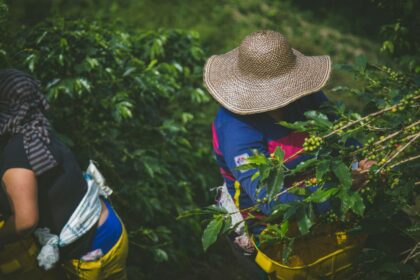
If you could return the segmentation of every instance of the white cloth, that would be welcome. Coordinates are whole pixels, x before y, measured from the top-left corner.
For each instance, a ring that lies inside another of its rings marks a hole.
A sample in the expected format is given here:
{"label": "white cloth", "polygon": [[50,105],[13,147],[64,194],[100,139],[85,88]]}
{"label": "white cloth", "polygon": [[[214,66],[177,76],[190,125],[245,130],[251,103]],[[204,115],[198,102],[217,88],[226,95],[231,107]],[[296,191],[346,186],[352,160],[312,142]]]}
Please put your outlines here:
{"label": "white cloth", "polygon": [[100,196],[102,196],[106,198],[112,194],[113,192],[111,188],[107,185],[105,179],[92,160],[91,160],[86,172],[86,173],[91,175],[93,179],[99,188],[99,192]]}
{"label": "white cloth", "polygon": [[228,213],[231,214],[232,223],[232,227],[236,225],[235,232],[239,235],[243,235],[245,226],[243,217],[238,208],[235,204],[231,196],[228,191],[226,184],[225,184],[217,189],[220,191],[220,196],[217,204],[227,210]]}
{"label": "white cloth", "polygon": [[[41,250],[37,257],[39,265],[40,266],[47,270],[52,269],[59,259],[59,247],[67,246],[88,232],[92,227],[96,225],[100,217],[101,209],[102,208],[99,196],[103,194],[106,198],[111,191],[110,191],[109,187],[105,186],[105,181],[91,160],[88,170],[85,175],[88,187],[85,195],[58,236],[50,233],[49,228],[39,228],[35,231],[35,235],[42,246]],[[101,188],[102,185],[108,188],[106,191]],[[97,182],[101,184],[99,186]]]}
{"label": "white cloth", "polygon": [[226,184],[225,184],[217,189],[220,191],[220,196],[217,204],[225,209],[230,215],[232,220],[232,224],[231,228],[236,225],[235,232],[238,236],[235,237],[234,243],[243,249],[245,253],[249,254],[253,253],[255,249],[251,240],[247,233],[245,231],[245,221],[238,207],[237,207],[228,191]]}

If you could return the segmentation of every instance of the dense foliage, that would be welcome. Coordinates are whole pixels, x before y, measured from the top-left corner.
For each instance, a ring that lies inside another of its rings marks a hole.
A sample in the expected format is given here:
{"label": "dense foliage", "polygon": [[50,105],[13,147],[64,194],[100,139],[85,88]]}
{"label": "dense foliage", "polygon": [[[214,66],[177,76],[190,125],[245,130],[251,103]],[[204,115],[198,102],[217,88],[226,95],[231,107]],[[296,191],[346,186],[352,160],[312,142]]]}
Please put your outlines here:
{"label": "dense foliage", "polygon": [[166,273],[165,269],[151,273],[162,261],[174,267],[180,262],[187,263],[191,256],[200,255],[202,251],[197,243],[200,227],[197,221],[190,220],[176,221],[177,213],[201,203],[208,202],[208,185],[217,184],[211,180],[215,177],[203,172],[211,161],[209,129],[205,116],[208,97],[201,87],[201,68],[203,64],[203,53],[194,34],[178,31],[130,32],[111,25],[56,19],[39,25],[18,36],[13,43],[7,44],[6,63],[1,67],[17,67],[32,74],[42,82],[43,89],[51,104],[50,117],[57,134],[75,151],[82,164],[86,166],[88,159],[95,159],[116,193],[113,199],[129,230],[131,241],[130,266],[138,278]]}

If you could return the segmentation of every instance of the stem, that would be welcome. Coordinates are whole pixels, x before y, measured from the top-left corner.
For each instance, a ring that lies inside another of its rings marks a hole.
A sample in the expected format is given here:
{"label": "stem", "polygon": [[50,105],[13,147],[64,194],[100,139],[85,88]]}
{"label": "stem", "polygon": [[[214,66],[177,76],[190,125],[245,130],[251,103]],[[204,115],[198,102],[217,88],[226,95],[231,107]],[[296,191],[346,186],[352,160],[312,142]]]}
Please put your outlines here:
{"label": "stem", "polygon": [[410,145],[418,138],[420,137],[420,133],[417,133],[413,138],[400,149],[391,157],[375,172],[377,173],[382,169],[390,162],[395,158],[404,150]]}
{"label": "stem", "polygon": [[378,145],[394,137],[404,131],[404,129],[410,128],[419,124],[420,124],[420,121],[418,121],[416,122],[411,124],[398,131],[395,132],[389,135],[383,139],[378,141],[374,143],[374,145]]}
{"label": "stem", "polygon": [[[360,119],[352,121],[345,125],[341,127],[336,129],[323,137],[323,139],[325,139],[333,135],[342,130],[352,126],[363,121],[372,117],[376,117],[377,116],[385,113],[397,107],[403,103],[401,102],[392,106],[378,111],[370,114]],[[420,96],[417,96],[412,99],[415,100],[420,99]]]}
{"label": "stem", "polygon": [[408,162],[415,160],[419,158],[420,158],[420,153],[419,155],[413,156],[398,162],[392,165],[391,164],[391,168],[393,168],[400,165],[405,163]]}
{"label": "stem", "polygon": [[369,130],[374,131],[385,131],[390,129],[388,128],[384,128],[378,127],[371,125],[367,124],[366,126]]}
{"label": "stem", "polygon": [[415,258],[416,256],[420,254],[420,252],[415,252],[419,250],[417,249],[420,249],[420,242],[418,243],[414,246],[414,247],[409,253],[403,262],[405,264],[411,259]]}
{"label": "stem", "polygon": [[[372,147],[368,146],[365,146],[358,149],[351,153],[352,157],[353,156],[369,148],[372,148],[371,153],[376,153],[385,149],[386,149],[386,146],[381,146],[377,148],[376,146],[377,146],[385,141],[396,137],[397,136],[406,128],[412,127],[415,124],[412,124],[392,134],[391,134],[384,139],[378,141],[372,144]],[[402,142],[406,140],[409,140],[416,136],[416,134],[413,134],[400,139],[401,143]]]}

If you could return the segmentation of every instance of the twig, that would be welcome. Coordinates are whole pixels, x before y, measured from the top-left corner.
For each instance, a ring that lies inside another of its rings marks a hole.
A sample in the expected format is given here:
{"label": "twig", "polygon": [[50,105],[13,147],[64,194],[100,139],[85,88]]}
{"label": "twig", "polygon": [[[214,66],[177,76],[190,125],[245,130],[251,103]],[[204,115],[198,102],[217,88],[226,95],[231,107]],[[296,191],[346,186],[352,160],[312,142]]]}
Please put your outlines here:
{"label": "twig", "polygon": [[[368,146],[364,146],[364,147],[358,149],[351,153],[351,155],[355,155],[358,154],[363,151],[369,148],[371,149],[370,152],[370,154],[375,154],[381,151],[386,149],[388,147],[384,146],[379,146],[378,148],[375,142],[372,147]],[[409,140],[416,136],[416,134],[414,134],[405,137],[399,140],[402,142],[406,140]],[[395,134],[394,137],[396,136]]]}
{"label": "twig", "polygon": [[377,173],[382,169],[390,162],[395,158],[404,150],[411,144],[419,137],[420,137],[420,133],[418,133],[414,135],[414,137],[401,148],[391,157],[374,173]]}
{"label": "twig", "polygon": [[420,252],[416,252],[419,248],[420,250],[420,242],[418,242],[410,252],[407,256],[403,262],[405,264],[411,259],[415,258],[416,256],[420,254]]}
{"label": "twig", "polygon": [[[391,110],[394,108],[397,108],[400,104],[401,106],[402,102],[399,103],[392,106],[378,111],[370,114],[364,117],[353,121],[341,127],[336,129],[323,137],[325,139],[335,134],[340,131],[356,124],[372,117],[375,117]],[[420,97],[420,95],[415,97],[414,96],[413,100],[419,99]]]}
{"label": "twig", "polygon": [[413,156],[406,159],[400,161],[392,165],[391,164],[391,168],[393,168],[400,165],[405,163],[408,162],[415,160],[419,158],[420,158],[420,153],[419,155]]}
{"label": "twig", "polygon": [[374,145],[378,145],[394,137],[404,131],[404,129],[410,128],[419,124],[420,124],[420,121],[418,121],[416,122],[411,124],[398,131],[395,132],[376,142],[375,141]]}
{"label": "twig", "polygon": [[292,190],[293,189],[297,188],[299,185],[300,184],[296,184],[294,185],[290,186],[292,187],[287,188],[279,193],[278,193],[272,198],[275,199],[276,199],[282,195]]}
{"label": "twig", "polygon": [[366,124],[366,127],[372,131],[384,131],[389,130],[389,128],[377,127],[372,125]]}

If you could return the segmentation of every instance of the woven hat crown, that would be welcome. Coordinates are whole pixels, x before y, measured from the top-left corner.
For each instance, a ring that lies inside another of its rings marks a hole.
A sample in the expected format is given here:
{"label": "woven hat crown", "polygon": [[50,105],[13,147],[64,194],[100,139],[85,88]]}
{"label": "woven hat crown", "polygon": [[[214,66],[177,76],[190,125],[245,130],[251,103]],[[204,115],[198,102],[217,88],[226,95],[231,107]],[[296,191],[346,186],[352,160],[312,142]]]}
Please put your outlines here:
{"label": "woven hat crown", "polygon": [[327,83],[331,70],[331,61],[329,56],[306,56],[290,46],[286,38],[277,31],[263,30],[249,34],[239,46],[226,53],[212,56],[207,60],[204,69],[204,82],[210,94],[224,107],[234,113],[244,115],[268,112],[285,106],[302,97],[318,91]]}
{"label": "woven hat crown", "polygon": [[245,38],[239,47],[238,62],[238,67],[241,75],[259,79],[269,79],[278,76],[287,72],[295,65],[296,57],[286,38],[281,34],[274,31],[265,30],[252,33]]}

